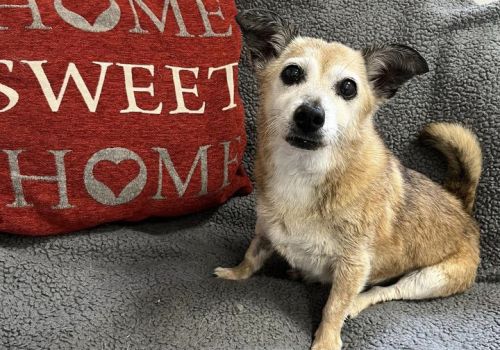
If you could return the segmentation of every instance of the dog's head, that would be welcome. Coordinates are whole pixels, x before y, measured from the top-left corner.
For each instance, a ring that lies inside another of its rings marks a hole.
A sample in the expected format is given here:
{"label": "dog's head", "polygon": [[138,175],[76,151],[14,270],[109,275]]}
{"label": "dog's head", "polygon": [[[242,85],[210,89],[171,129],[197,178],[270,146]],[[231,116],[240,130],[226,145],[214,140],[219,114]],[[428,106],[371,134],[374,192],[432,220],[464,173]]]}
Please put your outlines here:
{"label": "dog's head", "polygon": [[427,63],[418,52],[409,47],[401,45],[390,45],[360,50],[355,50],[336,42],[331,42],[299,36],[298,31],[293,25],[286,23],[274,13],[260,10],[248,10],[239,13],[236,18],[241,28],[260,82],[262,104],[265,132],[271,142],[284,143],[303,150],[316,150],[337,145],[350,135],[359,135],[359,131],[365,121],[371,117],[381,102],[393,96],[401,85],[414,76],[428,72]]}

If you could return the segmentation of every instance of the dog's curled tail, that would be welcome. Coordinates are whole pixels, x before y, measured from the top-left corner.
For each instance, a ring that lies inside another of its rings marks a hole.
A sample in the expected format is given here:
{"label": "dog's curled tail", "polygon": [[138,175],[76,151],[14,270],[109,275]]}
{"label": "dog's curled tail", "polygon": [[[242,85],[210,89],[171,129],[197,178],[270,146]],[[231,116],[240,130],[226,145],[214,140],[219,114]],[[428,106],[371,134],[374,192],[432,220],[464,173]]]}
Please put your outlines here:
{"label": "dog's curled tail", "polygon": [[476,191],[481,172],[482,164],[482,154],[480,145],[476,136],[468,129],[458,124],[446,123],[433,123],[424,127],[421,133],[420,138],[424,143],[438,150],[447,158],[448,164],[448,169],[444,187],[459,198],[462,202],[467,212],[472,215]]}

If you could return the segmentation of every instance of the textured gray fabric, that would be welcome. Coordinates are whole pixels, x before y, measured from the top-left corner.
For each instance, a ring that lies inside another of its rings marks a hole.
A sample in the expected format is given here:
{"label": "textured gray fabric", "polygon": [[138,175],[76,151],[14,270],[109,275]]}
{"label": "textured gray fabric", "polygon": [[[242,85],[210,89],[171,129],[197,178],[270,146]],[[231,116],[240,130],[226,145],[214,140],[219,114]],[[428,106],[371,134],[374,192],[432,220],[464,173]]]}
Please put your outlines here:
{"label": "textured gray fabric", "polygon": [[[216,211],[169,221],[152,221],[131,225],[112,225],[76,234],[41,239],[6,236],[1,237],[0,349],[275,349],[308,349],[329,289],[317,284],[306,284],[285,279],[285,265],[277,259],[256,276],[244,282],[223,281],[211,277],[212,269],[220,263],[231,264],[237,263],[245,251],[252,229],[250,223],[254,221],[252,197],[234,199],[226,206]],[[494,349],[500,340],[500,290],[495,283],[480,283],[466,294],[445,299],[419,302],[392,302],[374,306],[346,324],[343,339],[353,349]]]}
{"label": "textured gray fabric", "polygon": [[[286,266],[278,260],[271,263],[260,274],[245,282],[222,281],[211,277],[212,268],[221,263],[236,264],[243,254],[252,231],[250,223],[254,221],[252,197],[234,199],[226,206],[216,211],[169,221],[148,222],[126,226],[114,225],[66,236],[37,239],[2,236],[0,348],[11,349],[241,349],[307,349],[328,293],[327,286],[290,281],[284,278]],[[500,291],[497,284],[479,283],[467,294],[441,300],[418,302],[394,302],[378,305],[346,323],[343,340],[354,349],[493,349],[499,341]]]}
{"label": "textured gray fabric", "polygon": [[[236,264],[241,258],[252,234],[254,221],[254,196],[234,199],[215,211],[173,220],[108,226],[64,236],[45,238],[29,238],[0,235],[0,349],[308,349],[329,289],[325,286],[289,281],[284,276],[285,264],[276,258],[256,276],[245,282],[221,281],[210,276],[215,266]],[[440,180],[443,170],[442,159],[414,143],[416,133],[426,122],[438,120],[459,120],[471,126],[479,135],[485,152],[485,168],[478,194],[477,216],[481,224],[483,257],[478,284],[466,294],[439,300],[416,302],[392,302],[374,306],[346,324],[343,334],[344,344],[350,349],[496,349],[500,347],[500,281],[499,224],[500,77],[498,60],[500,56],[500,3],[482,7],[463,2],[441,0],[401,2],[391,1],[353,1],[319,0],[315,1],[239,0],[240,8],[263,7],[270,8],[299,24],[303,34],[335,39],[359,48],[370,43],[399,42],[414,46],[427,58],[432,72],[409,83],[377,116],[378,125],[388,144],[407,165]],[[254,145],[256,88],[250,68],[244,59],[241,74],[241,90],[246,104],[250,141],[246,161],[250,172]]]}

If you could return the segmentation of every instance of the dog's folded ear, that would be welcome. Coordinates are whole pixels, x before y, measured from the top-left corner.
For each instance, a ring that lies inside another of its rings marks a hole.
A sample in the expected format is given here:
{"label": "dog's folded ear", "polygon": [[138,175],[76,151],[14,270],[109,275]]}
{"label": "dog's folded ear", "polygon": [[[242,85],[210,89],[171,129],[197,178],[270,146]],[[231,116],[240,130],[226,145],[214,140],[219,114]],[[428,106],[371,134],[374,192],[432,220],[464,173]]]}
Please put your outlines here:
{"label": "dog's folded ear", "polygon": [[414,49],[404,45],[394,44],[391,45],[367,48],[362,50],[366,65],[368,77],[378,98],[385,99],[391,98],[396,92],[401,85],[416,75],[427,73],[429,70],[428,65],[424,58]]}
{"label": "dog's folded ear", "polygon": [[281,52],[298,34],[298,30],[291,24],[287,23],[276,14],[270,11],[255,9],[240,11],[236,17],[236,20],[242,31],[246,43],[249,49],[252,60],[257,69],[263,68],[266,62],[275,57],[278,57]]}

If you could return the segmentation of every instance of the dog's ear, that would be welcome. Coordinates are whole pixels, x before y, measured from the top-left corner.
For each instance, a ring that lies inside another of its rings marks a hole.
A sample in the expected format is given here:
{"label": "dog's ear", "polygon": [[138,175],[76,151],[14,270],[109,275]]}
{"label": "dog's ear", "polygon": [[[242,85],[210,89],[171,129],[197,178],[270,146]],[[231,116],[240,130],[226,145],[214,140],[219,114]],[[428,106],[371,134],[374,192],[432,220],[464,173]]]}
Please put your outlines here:
{"label": "dog's ear", "polygon": [[242,31],[246,43],[249,49],[252,60],[257,69],[262,69],[271,58],[278,57],[283,50],[298,34],[298,30],[292,25],[287,23],[275,13],[264,10],[253,9],[239,12],[236,19]]}
{"label": "dog's ear", "polygon": [[416,75],[427,73],[429,70],[427,62],[417,51],[410,47],[403,45],[394,44],[391,45],[367,48],[362,50],[366,65],[368,77],[378,98],[385,99],[391,98],[396,92],[401,85]]}

